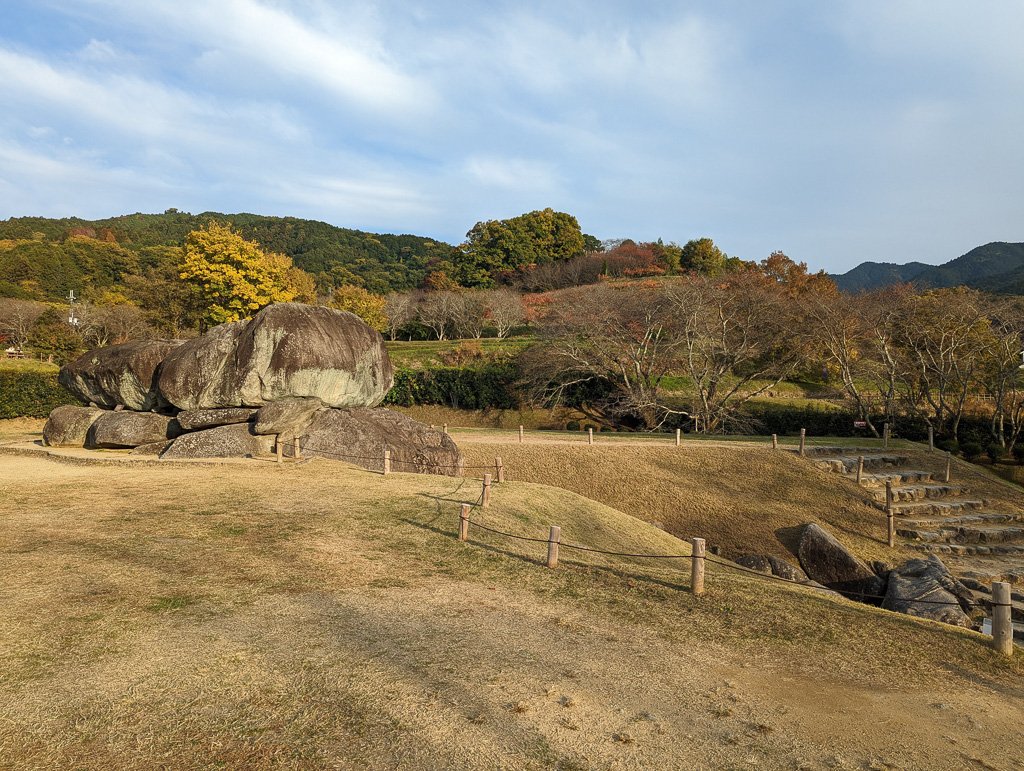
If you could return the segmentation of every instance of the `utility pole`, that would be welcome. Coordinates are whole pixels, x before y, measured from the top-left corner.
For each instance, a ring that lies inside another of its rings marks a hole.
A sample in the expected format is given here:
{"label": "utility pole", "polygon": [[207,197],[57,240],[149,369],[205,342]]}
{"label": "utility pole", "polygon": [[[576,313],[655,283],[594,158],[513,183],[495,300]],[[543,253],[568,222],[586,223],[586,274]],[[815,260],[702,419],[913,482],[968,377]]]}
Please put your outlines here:
{"label": "utility pole", "polygon": [[75,306],[76,298],[74,290],[70,290],[68,295],[69,305],[68,323],[73,327],[79,327],[80,321],[75,312]]}

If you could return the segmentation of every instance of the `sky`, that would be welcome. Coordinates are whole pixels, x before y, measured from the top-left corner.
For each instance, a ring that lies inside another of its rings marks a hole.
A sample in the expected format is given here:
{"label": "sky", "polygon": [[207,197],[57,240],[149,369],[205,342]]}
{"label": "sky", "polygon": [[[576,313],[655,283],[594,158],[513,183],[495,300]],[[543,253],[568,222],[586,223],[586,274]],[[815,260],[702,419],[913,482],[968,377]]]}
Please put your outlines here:
{"label": "sky", "polygon": [[367,231],[416,233],[458,244],[474,223],[549,207],[575,215],[585,231],[599,238],[676,241],[708,236],[730,255],[759,261],[778,249],[816,269],[842,272],[865,260],[942,263],[989,241],[1024,241],[1024,3],[1001,0],[853,0],[660,2],[473,2],[360,2],[311,0],[0,0],[0,219],[13,216],[100,217],[172,209],[306,217]]}

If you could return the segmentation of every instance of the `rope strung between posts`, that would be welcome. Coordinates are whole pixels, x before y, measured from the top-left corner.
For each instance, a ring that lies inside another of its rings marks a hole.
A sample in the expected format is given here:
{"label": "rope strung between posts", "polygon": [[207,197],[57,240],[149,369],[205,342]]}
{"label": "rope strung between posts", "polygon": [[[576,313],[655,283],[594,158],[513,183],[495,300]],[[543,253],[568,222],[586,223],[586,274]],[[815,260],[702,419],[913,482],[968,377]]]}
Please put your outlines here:
{"label": "rope strung between posts", "polygon": [[[704,555],[703,559],[710,563],[760,578],[774,580],[790,585],[804,586],[816,590],[844,594],[809,581],[796,581],[754,570],[725,560],[721,560],[709,555]],[[564,549],[574,549],[580,551],[612,556],[646,559],[693,559],[693,555],[636,553],[610,551],[562,542],[558,545]],[[548,543],[549,538],[536,538],[518,535],[495,529],[471,520],[471,525],[496,534],[525,542]],[[919,599],[911,599],[905,601],[910,603],[964,607],[960,602]],[[884,600],[885,596],[849,591],[848,595],[862,599]],[[977,602],[967,602],[968,607],[979,607]]]}

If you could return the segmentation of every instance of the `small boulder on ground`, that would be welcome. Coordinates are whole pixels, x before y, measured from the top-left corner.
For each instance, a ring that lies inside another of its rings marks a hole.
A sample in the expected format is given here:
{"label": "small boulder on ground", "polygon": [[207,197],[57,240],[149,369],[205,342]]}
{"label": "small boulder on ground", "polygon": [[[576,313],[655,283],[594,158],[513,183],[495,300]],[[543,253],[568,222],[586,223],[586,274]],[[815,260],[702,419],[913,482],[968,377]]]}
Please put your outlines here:
{"label": "small boulder on ground", "polygon": [[766,555],[747,554],[741,556],[735,560],[736,563],[748,569],[764,574],[769,575],[773,574],[771,563]]}
{"label": "small boulder on ground", "polygon": [[859,599],[870,602],[877,602],[885,595],[886,581],[874,573],[864,562],[853,555],[829,533],[815,523],[804,525],[798,547],[798,558],[804,571],[809,578],[827,587],[854,599]]}
{"label": "small boulder on ground", "polygon": [[58,379],[61,384],[84,403],[111,409],[120,406],[135,411],[147,411],[161,406],[156,386],[156,376],[161,363],[182,342],[166,340],[144,340],[115,345],[90,351],[61,368]]}
{"label": "small boulder on ground", "polygon": [[257,412],[254,423],[254,433],[266,435],[280,435],[283,441],[302,436],[317,411],[324,409],[325,405],[317,398],[289,398],[273,402],[260,408]]}
{"label": "small boulder on ground", "polygon": [[393,370],[380,335],[353,314],[329,308],[292,303],[282,303],[265,307],[250,320],[221,325],[179,347],[166,358],[159,374],[159,390],[166,400],[181,409],[259,406],[290,397],[314,397],[333,407],[372,407],[379,404],[393,384]]}
{"label": "small boulder on ground", "polygon": [[89,430],[85,446],[92,448],[132,448],[151,443],[165,441],[177,433],[172,426],[172,420],[169,416],[148,412],[126,411],[106,411],[96,419]]}
{"label": "small boulder on ground", "polygon": [[392,471],[410,473],[430,473],[457,477],[462,473],[464,460],[456,444],[448,435],[430,428],[402,414],[384,409],[324,409],[317,412],[306,430],[301,445],[303,456],[317,455],[351,463],[379,471],[383,466],[383,452],[390,449]]}
{"label": "small boulder on ground", "polygon": [[252,423],[238,423],[187,433],[177,437],[161,455],[161,459],[215,458],[231,457],[254,457],[271,454],[273,447],[273,437],[254,434]]}
{"label": "small boulder on ground", "polygon": [[928,559],[913,559],[890,571],[887,590],[882,607],[894,611],[968,628],[973,628],[974,624],[967,611],[974,610],[973,597],[970,590],[953,576],[937,556],[931,554]]}
{"label": "small boulder on ground", "polygon": [[256,408],[223,408],[221,409],[208,409],[186,410],[179,412],[176,418],[183,431],[194,431],[221,426],[249,422],[256,413]]}
{"label": "small boulder on ground", "polygon": [[761,555],[749,554],[742,556],[735,560],[736,563],[751,570],[768,575],[772,575],[792,582],[808,582],[807,576],[801,570],[782,559],[771,555]]}
{"label": "small boulder on ground", "polygon": [[43,428],[43,441],[45,446],[62,447],[85,447],[89,430],[95,420],[104,413],[103,409],[71,405],[63,405],[52,410]]}

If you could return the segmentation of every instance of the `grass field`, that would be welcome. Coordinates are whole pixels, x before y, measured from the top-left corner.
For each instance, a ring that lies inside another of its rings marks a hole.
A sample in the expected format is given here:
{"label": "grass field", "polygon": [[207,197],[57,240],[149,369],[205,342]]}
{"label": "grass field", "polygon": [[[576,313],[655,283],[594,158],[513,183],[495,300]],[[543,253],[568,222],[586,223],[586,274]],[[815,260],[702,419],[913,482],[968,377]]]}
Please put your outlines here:
{"label": "grass field", "polygon": [[18,359],[0,358],[0,370],[17,371],[58,372],[60,367],[55,364],[40,361],[33,359]]}
{"label": "grass field", "polygon": [[[476,481],[397,474],[385,477],[324,460],[281,467],[259,460],[222,464],[101,466],[0,455],[0,750],[5,768],[179,768],[1010,768],[1020,759],[1019,706],[1024,695],[1024,660],[997,659],[980,636],[710,566],[706,598],[686,593],[688,565],[563,552],[564,564],[555,572],[541,567],[545,544],[514,541],[473,528],[468,546],[453,539],[459,504],[477,499]],[[542,538],[549,524],[562,524],[564,540],[609,550],[686,553],[686,545],[657,528],[564,489],[511,481],[495,488],[493,505],[473,518],[501,530]]]}

